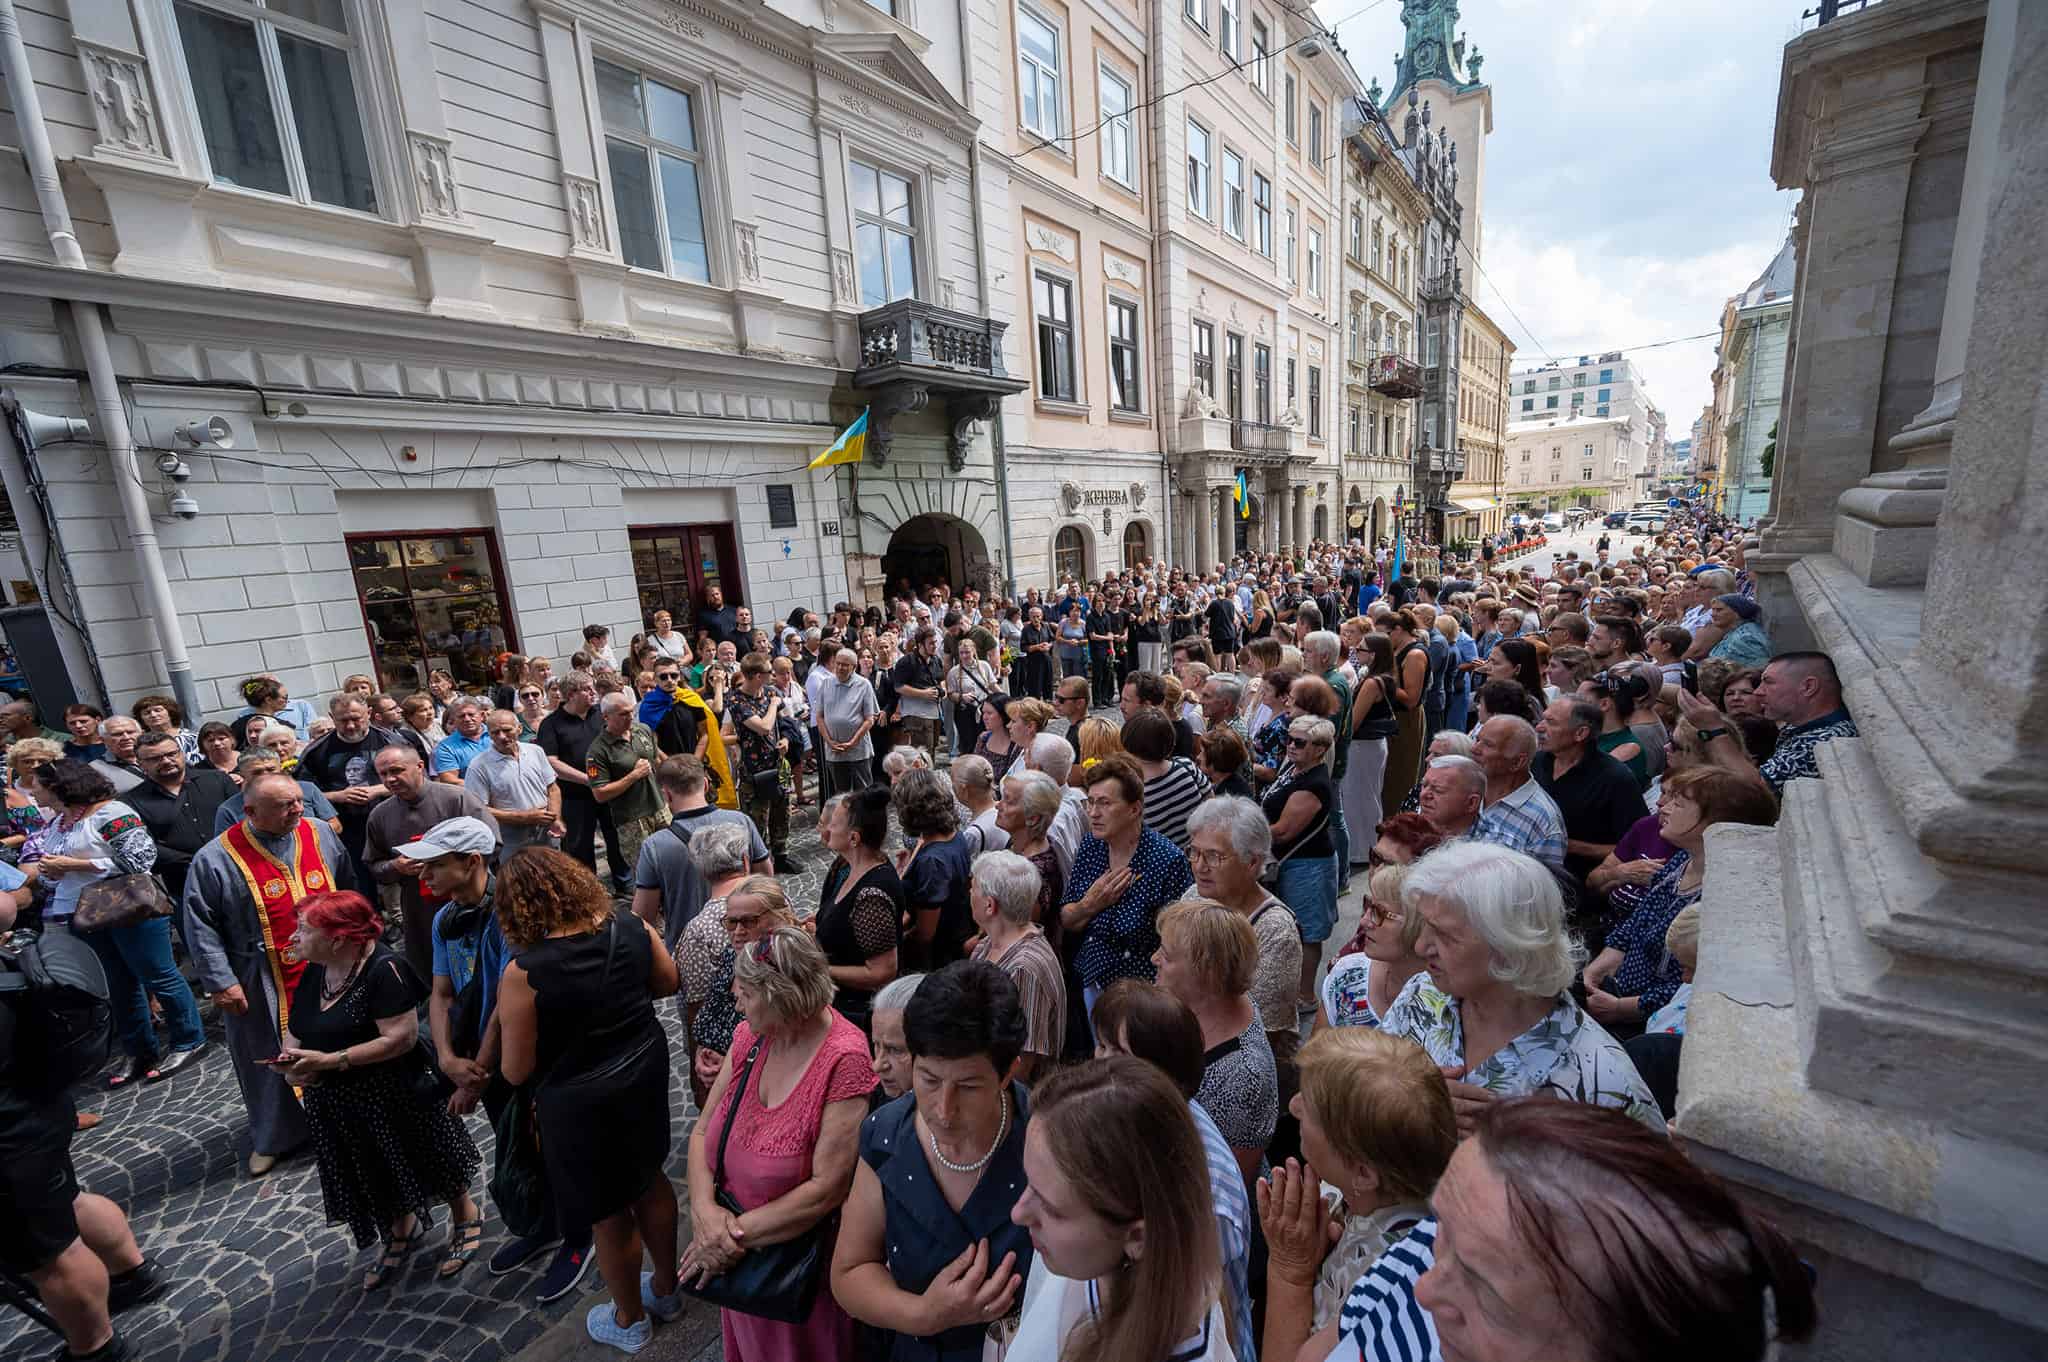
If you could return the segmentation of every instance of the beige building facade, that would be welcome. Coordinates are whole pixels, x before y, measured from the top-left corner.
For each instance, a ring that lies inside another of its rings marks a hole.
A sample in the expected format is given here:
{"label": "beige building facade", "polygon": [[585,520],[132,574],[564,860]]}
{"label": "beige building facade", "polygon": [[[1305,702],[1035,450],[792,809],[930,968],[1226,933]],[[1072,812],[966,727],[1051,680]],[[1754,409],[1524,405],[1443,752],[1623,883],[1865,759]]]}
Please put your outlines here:
{"label": "beige building facade", "polygon": [[1639,449],[1627,417],[1584,417],[1514,422],[1507,425],[1503,453],[1505,499],[1511,513],[1537,514],[1579,506],[1601,511],[1627,508],[1635,498],[1634,473],[1639,461]]}
{"label": "beige building facade", "polygon": [[1507,512],[1502,501],[1507,489],[1506,437],[1509,395],[1508,387],[1514,344],[1474,300],[1467,299],[1461,331],[1459,442],[1466,459],[1465,474],[1451,489],[1453,541],[1494,534],[1503,529]]}

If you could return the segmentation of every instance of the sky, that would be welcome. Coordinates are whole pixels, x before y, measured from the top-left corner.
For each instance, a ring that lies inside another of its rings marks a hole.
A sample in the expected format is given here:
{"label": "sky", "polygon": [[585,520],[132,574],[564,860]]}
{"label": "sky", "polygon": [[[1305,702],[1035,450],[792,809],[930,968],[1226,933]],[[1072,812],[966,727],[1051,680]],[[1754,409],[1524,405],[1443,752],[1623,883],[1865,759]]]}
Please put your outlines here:
{"label": "sky", "polygon": [[[1464,0],[1458,27],[1485,56],[1481,74],[1493,89],[1494,129],[1487,146],[1481,278],[1466,270],[1467,289],[1516,343],[1515,367],[1626,347],[1669,422],[1669,439],[1682,439],[1711,396],[1714,338],[1637,350],[1653,342],[1717,331],[1722,302],[1761,274],[1785,239],[1796,195],[1775,189],[1769,169],[1782,50],[1813,0]],[[1395,58],[1403,48],[1402,0],[1320,0],[1315,10],[1335,31],[1363,82],[1392,87]]]}

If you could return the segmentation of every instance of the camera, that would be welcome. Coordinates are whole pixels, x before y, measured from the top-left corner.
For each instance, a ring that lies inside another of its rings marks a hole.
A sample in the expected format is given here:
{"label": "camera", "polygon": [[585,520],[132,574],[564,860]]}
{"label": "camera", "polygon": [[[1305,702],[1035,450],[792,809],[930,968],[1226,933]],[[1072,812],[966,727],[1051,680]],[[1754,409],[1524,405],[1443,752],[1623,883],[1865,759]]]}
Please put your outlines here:
{"label": "camera", "polygon": [[156,459],[156,466],[160,474],[172,481],[181,483],[189,480],[192,475],[190,468],[176,453],[167,450],[159,453]]}
{"label": "camera", "polygon": [[170,498],[168,508],[172,515],[184,520],[196,520],[200,510],[198,503],[188,494],[181,490]]}

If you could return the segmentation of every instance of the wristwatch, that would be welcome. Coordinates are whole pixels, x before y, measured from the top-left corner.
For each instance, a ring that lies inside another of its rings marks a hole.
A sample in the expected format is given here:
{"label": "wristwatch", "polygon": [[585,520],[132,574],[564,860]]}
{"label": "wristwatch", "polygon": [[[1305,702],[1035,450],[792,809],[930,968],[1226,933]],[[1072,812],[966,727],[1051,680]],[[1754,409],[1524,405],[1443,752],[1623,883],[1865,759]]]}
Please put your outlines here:
{"label": "wristwatch", "polygon": [[339,1071],[345,1072],[350,1069],[350,1052],[348,1048],[344,1048],[342,1051],[338,1052],[339,1058]]}
{"label": "wristwatch", "polygon": [[1697,735],[1701,742],[1708,742],[1714,739],[1726,736],[1729,730],[1725,727],[1717,727],[1715,728],[1698,730]]}

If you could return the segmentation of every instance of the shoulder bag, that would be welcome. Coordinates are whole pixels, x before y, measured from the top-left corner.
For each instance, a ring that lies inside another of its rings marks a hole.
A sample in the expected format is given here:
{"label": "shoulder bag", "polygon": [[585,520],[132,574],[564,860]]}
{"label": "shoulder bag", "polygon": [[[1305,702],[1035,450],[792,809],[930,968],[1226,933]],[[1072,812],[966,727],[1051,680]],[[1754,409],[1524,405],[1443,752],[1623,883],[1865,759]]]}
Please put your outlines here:
{"label": "shoulder bag", "polygon": [[[1325,801],[1321,815],[1313,826],[1295,839],[1287,853],[1276,858],[1270,858],[1259,878],[1259,884],[1270,890],[1277,887],[1281,867],[1296,856],[1302,846],[1317,835],[1329,822],[1329,802]],[[1268,797],[1273,793],[1269,789]]]}
{"label": "shoulder bag", "polygon": [[[835,1213],[793,1240],[747,1249],[736,1266],[696,1286],[685,1284],[682,1288],[694,1297],[737,1312],[782,1323],[800,1324],[809,1318],[826,1264],[824,1245],[826,1232],[836,1219]],[[750,1048],[738,1076],[719,1141],[713,1170],[715,1202],[735,1217],[745,1211],[727,1187],[725,1172],[726,1146],[763,1043],[758,1037]]]}
{"label": "shoulder bag", "polygon": [[73,918],[73,929],[80,932],[93,932],[132,925],[148,919],[171,916],[173,905],[165,884],[152,872],[139,872],[102,877],[89,884],[82,890]]}

